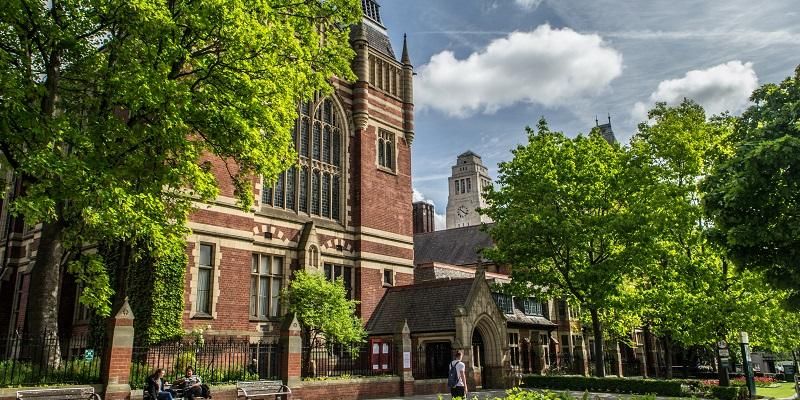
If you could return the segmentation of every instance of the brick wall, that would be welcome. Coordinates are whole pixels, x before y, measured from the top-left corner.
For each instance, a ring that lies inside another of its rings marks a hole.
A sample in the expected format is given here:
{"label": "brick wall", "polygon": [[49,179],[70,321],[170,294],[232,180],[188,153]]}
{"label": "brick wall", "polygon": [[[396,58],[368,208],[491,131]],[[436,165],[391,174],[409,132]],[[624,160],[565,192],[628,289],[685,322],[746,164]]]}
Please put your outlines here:
{"label": "brick wall", "polygon": [[391,378],[356,379],[340,382],[335,381],[319,382],[304,382],[301,387],[296,388],[292,388],[293,396],[293,400],[354,400],[374,398],[401,396],[402,390],[400,378],[395,377]]}
{"label": "brick wall", "polygon": [[200,317],[190,318],[195,299],[191,298],[190,287],[192,267],[194,267],[195,259],[191,254],[194,245],[190,243],[188,247],[190,254],[186,277],[185,290],[186,308],[184,314],[184,329],[205,328],[210,325],[213,331],[254,331],[257,324],[256,322],[251,323],[249,319],[250,285],[250,276],[253,251],[239,249],[222,246],[214,250],[221,252],[221,261],[216,267],[219,271],[219,279],[214,283],[220,287],[219,294],[212,303],[212,312],[216,317],[212,319]]}
{"label": "brick wall", "polygon": [[396,138],[396,174],[390,173],[378,168],[376,144],[378,132],[378,128],[371,124],[358,136],[360,151],[360,175],[353,181],[353,185],[359,185],[358,191],[360,195],[357,199],[357,206],[353,211],[359,215],[359,222],[362,226],[412,237],[413,233],[410,147],[406,143],[400,127],[392,131]]}
{"label": "brick wall", "polygon": [[382,271],[377,269],[365,268],[359,268],[357,271],[357,278],[358,290],[357,295],[361,302],[358,306],[358,312],[363,321],[367,321],[370,317],[386,290],[382,287]]}
{"label": "brick wall", "polygon": [[427,380],[414,380],[414,391],[415,395],[423,395],[442,394],[449,393],[447,386],[447,379],[431,379]]}
{"label": "brick wall", "polygon": [[395,278],[395,286],[403,286],[410,285],[414,284],[414,275],[410,273],[396,273]]}

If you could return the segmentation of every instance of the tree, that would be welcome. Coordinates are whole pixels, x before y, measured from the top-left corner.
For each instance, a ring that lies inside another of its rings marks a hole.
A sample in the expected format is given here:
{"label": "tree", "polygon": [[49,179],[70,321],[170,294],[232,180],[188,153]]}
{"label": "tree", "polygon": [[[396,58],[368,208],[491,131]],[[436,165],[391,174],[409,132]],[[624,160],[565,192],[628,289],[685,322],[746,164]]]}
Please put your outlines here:
{"label": "tree", "polygon": [[745,111],[737,123],[734,138],[736,143],[733,156],[721,163],[705,183],[707,212],[720,232],[720,239],[738,266],[763,273],[773,286],[788,292],[787,300],[796,309],[800,308],[800,268],[797,263],[800,253],[800,164],[800,65],[793,76],[778,84],[767,84],[756,90],[750,99],[755,104]]}
{"label": "tree", "polygon": [[[147,253],[157,258],[175,256],[185,250],[186,221],[195,201],[214,200],[219,188],[208,160],[223,160],[240,204],[246,210],[252,202],[254,176],[262,175],[269,181],[296,159],[289,132],[296,115],[296,101],[312,96],[315,91],[330,91],[330,77],[352,78],[348,27],[357,22],[361,12],[357,0],[296,1],[290,0],[241,1],[237,0],[196,1],[112,0],[65,1],[11,0],[0,9],[0,151],[25,188],[11,208],[28,222],[43,224],[36,259],[31,272],[32,299],[27,313],[28,331],[36,336],[58,332],[57,316],[60,278],[65,267],[87,286],[81,300],[102,314],[108,314],[111,289],[99,256],[81,254],[82,246],[103,241],[124,243],[125,260]],[[119,278],[124,283],[125,263],[121,263]]]}
{"label": "tree", "polygon": [[[688,346],[702,345],[716,348],[715,343],[721,340],[736,342],[735,336],[742,330],[751,332],[755,342],[771,343],[776,340],[774,329],[767,329],[786,317],[779,304],[779,294],[764,286],[763,276],[759,273],[736,268],[716,239],[716,227],[706,216],[702,180],[731,154],[731,135],[736,120],[725,115],[708,119],[702,107],[689,99],[672,108],[660,102],[649,113],[650,122],[642,123],[630,146],[636,162],[643,198],[648,199],[645,213],[654,236],[649,258],[643,258],[631,279],[638,289],[632,292],[630,302],[646,322],[662,335]],[[720,381],[726,385],[728,376],[720,364]]]}
{"label": "tree", "polygon": [[307,373],[311,372],[310,355],[313,349],[325,346],[328,343],[342,344],[352,349],[363,341],[366,335],[362,322],[355,314],[357,301],[347,299],[346,290],[341,279],[334,282],[329,281],[322,274],[297,271],[289,286],[282,294],[282,298],[288,306],[289,315],[294,315],[301,325],[301,336],[303,343],[303,353],[304,367]]}
{"label": "tree", "polygon": [[550,131],[543,118],[535,130],[528,128],[528,144],[512,150],[513,160],[500,164],[499,189],[490,189],[487,195],[488,207],[480,211],[493,218],[494,224],[489,231],[497,246],[486,253],[495,261],[512,266],[512,281],[518,288],[535,292],[542,297],[566,296],[591,314],[595,350],[596,371],[599,376],[604,376],[603,349],[603,332],[600,315],[620,289],[620,285],[635,256],[639,218],[627,205],[634,192],[626,182],[624,150],[617,144],[610,144],[596,132],[571,139],[558,132]]}

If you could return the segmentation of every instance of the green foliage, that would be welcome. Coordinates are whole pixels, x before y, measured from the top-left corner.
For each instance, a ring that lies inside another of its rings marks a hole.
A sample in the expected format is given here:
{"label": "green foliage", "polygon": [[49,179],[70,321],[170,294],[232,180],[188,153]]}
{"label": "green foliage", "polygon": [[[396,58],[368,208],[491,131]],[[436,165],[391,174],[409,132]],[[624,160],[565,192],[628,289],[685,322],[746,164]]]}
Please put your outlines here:
{"label": "green foliage", "polygon": [[[27,191],[12,203],[12,210],[30,222],[44,222],[52,228],[42,233],[68,255],[78,253],[84,245],[103,241],[145,243],[134,257],[150,254],[156,259],[175,257],[185,249],[186,220],[196,201],[209,201],[217,197],[219,184],[207,160],[215,159],[224,162],[241,208],[248,209],[253,200],[252,177],[260,174],[270,181],[296,159],[290,134],[298,100],[331,90],[330,77],[352,78],[349,27],[359,20],[360,8],[357,0],[295,1],[291,0],[223,1],[86,0],[82,2],[10,0],[0,10],[0,148],[5,161],[23,180]],[[102,313],[108,313],[109,293],[102,279],[88,279],[86,283],[99,285],[81,301]],[[62,260],[46,258],[41,250],[35,273],[52,274]],[[45,293],[55,289],[40,286]]]}
{"label": "green foliage", "polygon": [[705,203],[706,194],[701,184],[703,179],[732,153],[730,138],[734,133],[734,119],[724,115],[708,119],[702,107],[689,99],[676,106],[659,103],[649,113],[649,121],[641,124],[631,143],[632,170],[636,175],[644,201],[641,209],[653,240],[636,265],[637,273],[629,276],[625,284],[631,290],[625,290],[617,308],[638,315],[642,322],[650,325],[657,334],[667,334],[673,339],[685,345],[705,345],[724,339],[735,342],[734,335],[743,330],[750,332],[753,344],[777,349],[781,346],[779,337],[785,334],[787,339],[798,336],[791,332],[783,332],[796,316],[784,312],[780,304],[783,295],[766,287],[761,273],[736,269],[716,239],[717,232],[713,223],[706,218]]}
{"label": "green foliage", "polygon": [[797,195],[800,190],[800,121],[800,65],[793,76],[778,84],[766,84],[752,94],[753,105],[743,113],[736,126],[734,154],[719,165],[705,183],[707,211],[720,233],[719,239],[727,248],[731,257],[742,267],[765,274],[772,286],[789,292],[788,300],[796,308],[800,308],[800,269],[797,264],[800,253],[800,221],[796,218],[800,211]]}
{"label": "green foliage", "polygon": [[100,361],[96,359],[92,361],[74,360],[64,363],[58,368],[43,367],[26,362],[12,360],[0,361],[0,387],[31,386],[58,384],[88,384],[100,382]]}
{"label": "green foliage", "polygon": [[721,386],[711,386],[710,389],[710,395],[714,398],[721,400],[744,400],[749,398],[749,392],[746,387],[736,386],[723,387]]}
{"label": "green foliage", "polygon": [[346,298],[346,290],[341,280],[333,282],[329,281],[321,274],[302,271],[296,272],[288,288],[283,291],[282,296],[283,301],[288,305],[289,314],[295,316],[302,326],[303,339],[306,345],[313,346],[318,346],[322,344],[321,340],[324,339],[343,344],[354,344],[362,342],[366,335],[362,321],[354,314],[357,302]]}
{"label": "green foliage", "polygon": [[640,234],[644,221],[635,208],[636,186],[629,175],[625,150],[615,143],[609,143],[597,132],[571,139],[560,132],[551,132],[543,118],[535,131],[528,127],[528,144],[512,150],[512,161],[501,163],[498,189],[490,188],[486,196],[489,206],[481,211],[495,221],[489,230],[496,246],[484,253],[496,262],[512,266],[512,284],[522,291],[528,291],[541,298],[565,297],[578,304],[592,315],[596,343],[603,343],[600,312],[614,304],[624,278],[638,258],[638,245],[647,238]]}
{"label": "green foliage", "polygon": [[138,345],[143,346],[155,344],[180,338],[184,333],[182,327],[184,304],[184,294],[182,289],[184,285],[186,267],[188,260],[185,251],[177,254],[165,255],[157,259],[150,257],[144,257],[131,265],[128,280],[130,303],[134,314],[135,340]]}
{"label": "green foliage", "polygon": [[81,284],[83,288],[79,301],[83,304],[91,304],[95,305],[95,312],[100,315],[105,316],[109,315],[111,311],[110,306],[107,300],[113,295],[113,291],[109,282],[109,276],[102,257],[96,254],[83,254],[76,261],[71,261],[68,265],[67,271],[75,277],[76,283]]}
{"label": "green foliage", "polygon": [[524,386],[531,388],[542,388],[559,390],[620,393],[641,394],[653,394],[660,396],[681,397],[684,393],[682,381],[674,380],[632,379],[607,377],[603,378],[575,376],[541,376],[531,375],[523,378]]}

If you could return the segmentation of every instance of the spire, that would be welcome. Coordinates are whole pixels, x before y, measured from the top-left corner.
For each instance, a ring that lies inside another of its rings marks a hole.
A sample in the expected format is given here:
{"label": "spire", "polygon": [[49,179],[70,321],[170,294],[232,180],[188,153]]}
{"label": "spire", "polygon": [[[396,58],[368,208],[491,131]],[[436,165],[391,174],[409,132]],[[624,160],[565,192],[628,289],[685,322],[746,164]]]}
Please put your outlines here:
{"label": "spire", "polygon": [[401,60],[402,64],[407,65],[411,65],[410,57],[409,56],[408,51],[407,38],[407,34],[404,33],[403,42],[403,47]]}

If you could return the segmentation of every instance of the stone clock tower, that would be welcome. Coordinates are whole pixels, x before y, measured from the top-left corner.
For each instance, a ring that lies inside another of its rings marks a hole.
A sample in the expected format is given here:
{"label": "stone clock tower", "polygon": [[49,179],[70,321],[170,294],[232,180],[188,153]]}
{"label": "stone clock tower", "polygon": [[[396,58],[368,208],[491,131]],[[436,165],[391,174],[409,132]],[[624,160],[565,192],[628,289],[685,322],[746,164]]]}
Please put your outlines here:
{"label": "stone clock tower", "polygon": [[478,214],[477,208],[487,206],[482,191],[493,183],[488,174],[488,170],[483,164],[480,156],[470,150],[458,156],[456,164],[452,168],[452,174],[448,180],[449,186],[449,193],[446,216],[446,223],[447,229],[476,225],[492,222],[489,218]]}

